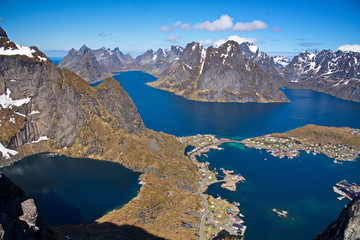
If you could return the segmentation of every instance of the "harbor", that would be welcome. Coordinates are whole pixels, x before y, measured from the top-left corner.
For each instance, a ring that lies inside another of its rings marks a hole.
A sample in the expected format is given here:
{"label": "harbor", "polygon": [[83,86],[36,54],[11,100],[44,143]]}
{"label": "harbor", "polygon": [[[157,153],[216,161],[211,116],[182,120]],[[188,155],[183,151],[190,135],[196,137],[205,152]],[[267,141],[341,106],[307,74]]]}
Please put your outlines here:
{"label": "harbor", "polygon": [[201,239],[213,239],[221,230],[226,230],[229,234],[244,238],[243,237],[247,228],[244,224],[244,215],[240,213],[240,203],[235,202],[231,203],[219,196],[215,198],[204,193],[210,185],[217,183],[222,183],[221,187],[230,191],[236,191],[238,183],[246,180],[242,175],[238,174],[231,170],[220,168],[222,174],[220,175],[216,170],[212,171],[209,168],[209,162],[199,162],[196,157],[201,156],[207,157],[206,153],[212,149],[221,150],[223,149],[218,146],[227,142],[240,142],[236,140],[222,138],[218,138],[213,135],[199,135],[179,138],[180,142],[184,143],[188,145],[184,153],[192,161],[198,166],[199,176],[199,189],[198,191],[204,202],[204,206],[199,209],[199,211],[202,215],[199,234]]}
{"label": "harbor", "polygon": [[348,181],[344,180],[343,180],[339,182],[334,186],[333,187],[334,192],[342,196],[337,198],[340,200],[341,200],[345,198],[349,199],[351,201],[355,198],[360,195],[360,187],[355,183],[349,183]]}

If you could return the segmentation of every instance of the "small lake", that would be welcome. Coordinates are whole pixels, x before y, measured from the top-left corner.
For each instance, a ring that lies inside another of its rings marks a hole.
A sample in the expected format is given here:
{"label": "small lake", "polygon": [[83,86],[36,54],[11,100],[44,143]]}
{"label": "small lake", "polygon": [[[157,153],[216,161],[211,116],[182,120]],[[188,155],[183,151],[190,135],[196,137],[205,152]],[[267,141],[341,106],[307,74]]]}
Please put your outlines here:
{"label": "small lake", "polygon": [[11,166],[1,169],[0,171],[9,177],[13,182],[24,190],[28,196],[34,198],[38,206],[40,215],[44,221],[49,224],[56,225],[89,223],[103,216],[104,214],[125,204],[135,197],[140,187],[138,179],[140,174],[132,171],[117,163],[81,158],[72,158],[51,153],[42,153],[27,157],[15,163]]}

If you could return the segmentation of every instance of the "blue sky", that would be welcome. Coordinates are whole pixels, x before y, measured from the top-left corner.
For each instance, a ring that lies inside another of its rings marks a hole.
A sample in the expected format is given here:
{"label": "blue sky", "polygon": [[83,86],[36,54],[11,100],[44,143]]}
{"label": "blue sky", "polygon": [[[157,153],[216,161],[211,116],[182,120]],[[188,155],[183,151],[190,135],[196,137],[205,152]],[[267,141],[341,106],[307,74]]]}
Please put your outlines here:
{"label": "blue sky", "polygon": [[290,0],[263,0],[257,1],[227,0],[215,1],[207,0],[159,1],[146,0],[110,1],[74,0],[70,1],[64,0],[0,0],[0,24],[8,34],[11,39],[19,44],[37,46],[49,56],[62,56],[72,48],[78,49],[84,44],[91,48],[96,49],[104,46],[112,49],[118,46],[122,52],[130,53],[135,56],[149,49],[168,48],[172,45],[184,46],[188,43],[194,41],[202,42],[207,45],[216,43],[220,40],[235,39],[239,41],[252,41],[263,51],[271,55],[285,55],[292,56],[304,50],[314,50],[329,49],[336,50],[341,46],[347,45],[351,48],[358,48],[360,43],[360,0],[328,0],[324,1]]}

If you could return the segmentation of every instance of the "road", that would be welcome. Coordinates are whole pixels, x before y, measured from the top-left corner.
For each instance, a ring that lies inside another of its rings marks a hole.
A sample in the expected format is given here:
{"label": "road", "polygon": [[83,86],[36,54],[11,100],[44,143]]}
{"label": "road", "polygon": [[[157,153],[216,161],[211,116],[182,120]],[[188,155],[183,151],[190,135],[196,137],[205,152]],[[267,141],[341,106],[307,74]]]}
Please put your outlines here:
{"label": "road", "polygon": [[[205,172],[205,176],[204,180],[202,180],[198,188],[198,193],[201,197],[205,205],[205,210],[201,218],[199,230],[199,236],[200,240],[205,240],[204,234],[204,230],[206,218],[209,212],[209,209],[208,202],[202,190],[205,187],[203,186],[207,186],[207,183],[209,175],[208,167],[207,167]],[[220,145],[224,143],[230,142],[234,142],[241,143],[240,141],[228,139],[224,139],[216,143],[208,144],[204,146],[203,146],[195,152],[189,154],[188,157],[191,161],[197,162],[195,159],[193,161],[192,157],[194,154],[204,148],[215,145]],[[233,229],[228,229],[229,231]]]}
{"label": "road", "polygon": [[207,215],[209,211],[208,201],[207,200],[204,194],[202,194],[202,190],[205,184],[205,187],[207,182],[208,176],[208,168],[206,168],[205,177],[203,181],[201,183],[199,187],[198,191],[201,197],[205,204],[205,211],[202,216],[201,218],[199,232],[200,240],[205,240],[204,235],[204,230],[205,222]]}

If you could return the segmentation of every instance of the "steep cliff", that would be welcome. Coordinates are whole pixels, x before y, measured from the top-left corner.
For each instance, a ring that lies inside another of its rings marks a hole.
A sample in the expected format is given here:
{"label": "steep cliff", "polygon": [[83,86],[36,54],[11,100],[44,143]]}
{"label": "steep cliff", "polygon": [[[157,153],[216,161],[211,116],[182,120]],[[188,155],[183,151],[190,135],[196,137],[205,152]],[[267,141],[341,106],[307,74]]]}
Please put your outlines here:
{"label": "steep cliff", "polygon": [[23,191],[12,183],[4,174],[0,173],[0,239],[5,240],[10,240],[14,239],[19,240],[32,240],[51,239],[50,232],[47,226],[39,219],[37,207],[33,199],[26,197]]}
{"label": "steep cliff", "polygon": [[20,46],[12,42],[6,37],[2,37],[0,48],[0,166],[9,164],[31,154],[42,152],[54,152],[74,157],[84,157],[117,162],[133,170],[142,172],[141,179],[144,183],[137,197],[121,208],[111,212],[94,224],[57,228],[54,233],[64,238],[70,232],[73,236],[78,234],[78,239],[87,239],[91,235],[96,235],[98,239],[110,239],[102,234],[105,229],[93,227],[105,224],[110,232],[123,226],[131,226],[136,230],[140,229],[156,236],[174,239],[195,239],[198,232],[198,217],[197,212],[201,199],[192,193],[197,189],[197,168],[183,154],[183,146],[175,137],[147,130],[133,102],[118,82],[110,77],[94,88],[70,70],[58,68],[42,53],[37,48]]}
{"label": "steep cliff", "polygon": [[189,99],[204,101],[231,102],[284,102],[288,101],[284,93],[277,89],[270,75],[265,72],[257,65],[244,56],[240,49],[239,44],[233,41],[229,41],[218,47],[214,47],[204,48],[201,44],[193,42],[187,45],[179,59],[177,59],[160,75],[158,80],[148,84],[154,87],[173,92]]}
{"label": "steep cliff", "polygon": [[355,199],[344,208],[339,217],[336,221],[329,225],[327,229],[314,240],[355,240],[360,239],[360,198]]}

